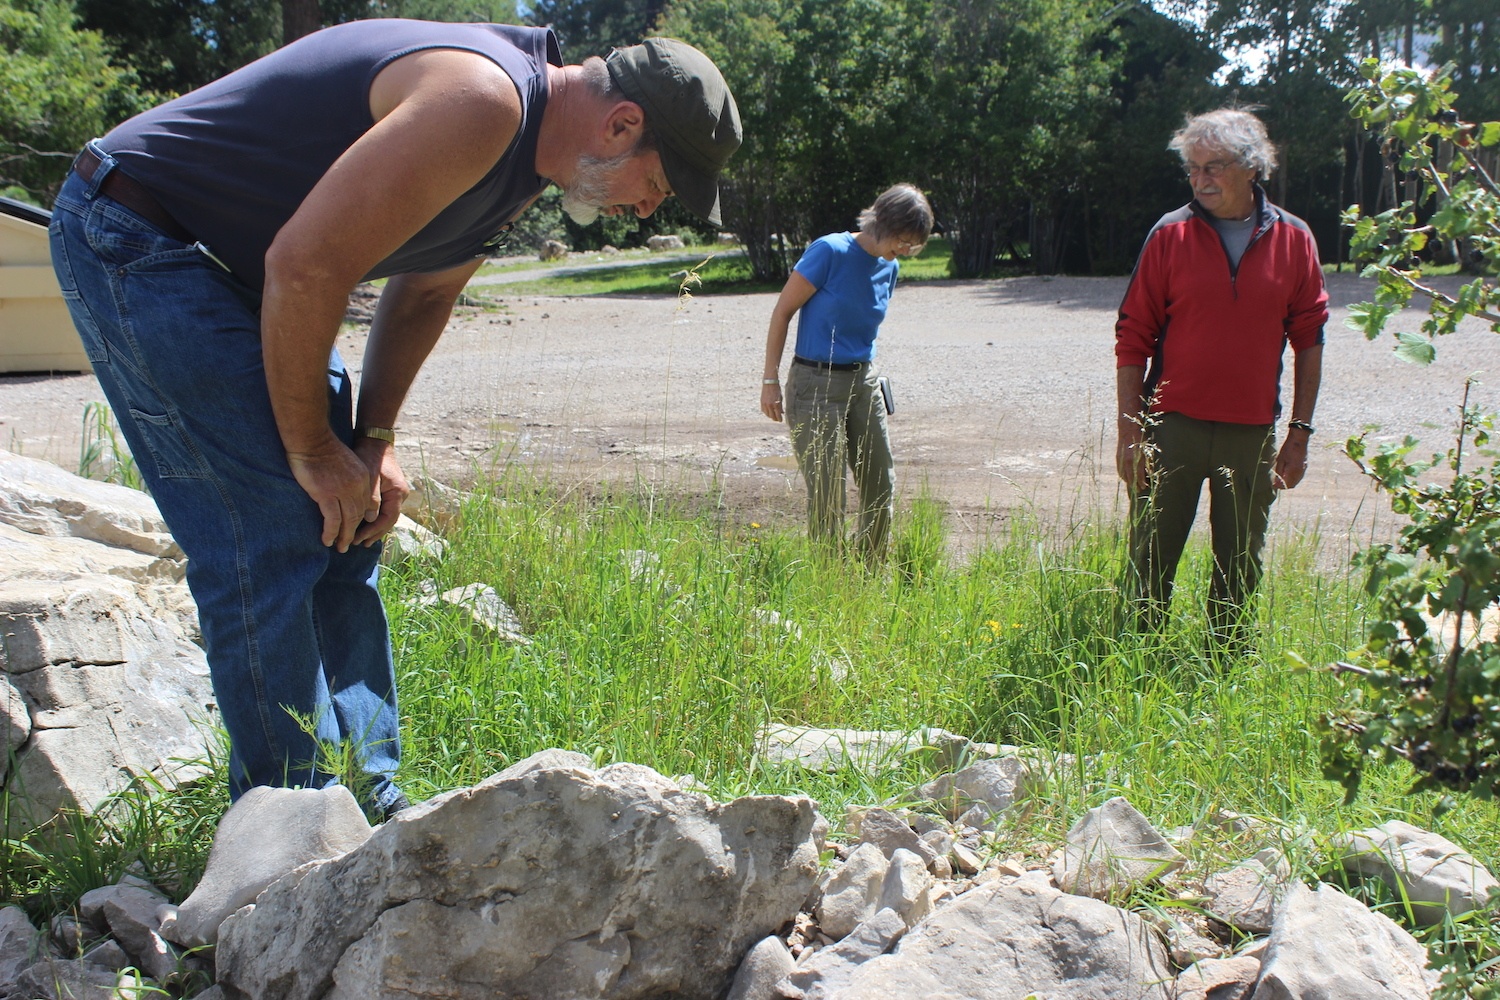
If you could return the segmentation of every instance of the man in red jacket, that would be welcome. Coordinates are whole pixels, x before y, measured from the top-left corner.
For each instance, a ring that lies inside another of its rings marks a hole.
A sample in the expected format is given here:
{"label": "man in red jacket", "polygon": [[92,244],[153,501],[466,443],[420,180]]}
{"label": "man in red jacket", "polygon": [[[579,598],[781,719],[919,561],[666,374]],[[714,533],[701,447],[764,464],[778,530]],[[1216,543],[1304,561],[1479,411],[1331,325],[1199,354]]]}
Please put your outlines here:
{"label": "man in red jacket", "polygon": [[[1275,168],[1275,151],[1260,120],[1245,111],[1225,109],[1190,118],[1169,144],[1181,157],[1194,197],[1189,204],[1164,216],[1149,233],[1119,311],[1116,332],[1118,420],[1117,470],[1131,491],[1130,568],[1126,588],[1139,627],[1158,628],[1165,618],[1177,565],[1194,520],[1203,482],[1208,480],[1214,568],[1208,606],[1211,637],[1222,644],[1241,634],[1243,611],[1261,576],[1261,553],[1275,490],[1294,488],[1304,476],[1319,384],[1327,298],[1314,237],[1304,222],[1269,202],[1260,184]],[[1294,351],[1291,411],[1285,441],[1275,448],[1282,356],[1288,342]]]}

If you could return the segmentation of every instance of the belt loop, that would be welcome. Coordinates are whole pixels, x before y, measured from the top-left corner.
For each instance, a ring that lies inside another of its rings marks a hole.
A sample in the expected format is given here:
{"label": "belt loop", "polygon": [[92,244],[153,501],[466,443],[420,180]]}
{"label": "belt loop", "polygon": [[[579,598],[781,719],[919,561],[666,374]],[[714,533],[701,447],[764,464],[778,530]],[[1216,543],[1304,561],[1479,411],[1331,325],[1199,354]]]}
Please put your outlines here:
{"label": "belt loop", "polygon": [[98,159],[99,163],[92,175],[86,182],[85,197],[90,200],[94,199],[107,176],[115,169],[118,164],[117,160],[109,153],[100,147],[98,138],[88,141],[85,148],[88,152]]}

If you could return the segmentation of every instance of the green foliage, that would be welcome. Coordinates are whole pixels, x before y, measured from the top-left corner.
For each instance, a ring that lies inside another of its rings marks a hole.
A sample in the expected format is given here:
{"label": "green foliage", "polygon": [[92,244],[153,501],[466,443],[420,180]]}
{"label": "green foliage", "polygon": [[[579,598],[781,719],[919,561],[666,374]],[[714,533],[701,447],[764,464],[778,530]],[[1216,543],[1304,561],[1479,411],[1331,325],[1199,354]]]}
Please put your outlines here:
{"label": "green foliage", "polygon": [[[1470,377],[1466,384],[1455,443],[1442,455],[1416,461],[1414,438],[1369,452],[1363,436],[1348,440],[1345,451],[1390,499],[1393,511],[1407,519],[1396,543],[1376,545],[1361,554],[1376,618],[1354,662],[1337,664],[1335,670],[1355,678],[1341,704],[1324,718],[1322,746],[1326,774],[1342,783],[1351,798],[1358,792],[1370,761],[1406,761],[1417,775],[1413,789],[1464,792],[1486,800],[1500,792],[1500,643],[1493,616],[1500,614],[1500,455],[1490,445],[1495,418],[1469,406]],[[1440,241],[1465,242],[1490,261],[1500,250],[1500,193],[1475,151],[1500,143],[1500,125],[1464,123],[1457,115],[1449,68],[1430,75],[1407,69],[1383,70],[1371,59],[1361,66],[1366,82],[1349,93],[1353,113],[1362,123],[1383,133],[1388,159],[1416,192],[1396,208],[1372,217],[1350,208],[1351,248],[1378,282],[1374,301],[1352,307],[1348,324],[1373,340],[1419,293],[1430,301],[1420,334],[1398,330],[1396,354],[1409,362],[1428,363],[1435,355],[1435,340],[1467,317],[1480,317],[1500,333],[1500,291],[1492,279],[1478,277],[1451,296],[1424,283],[1422,252]],[[1441,482],[1423,481],[1441,469]]]}
{"label": "green foliage", "polygon": [[132,72],[111,64],[104,41],[97,32],[75,29],[73,6],[68,0],[0,0],[0,188],[24,189],[28,201],[50,205],[78,150],[88,141],[147,105]]}
{"label": "green foliage", "polygon": [[1055,272],[1061,256],[1061,232],[1055,212],[1085,163],[1098,154],[1093,140],[1109,104],[1110,69],[1094,39],[1109,28],[1110,3],[1034,0],[998,5],[959,0],[932,0],[923,7],[918,44],[933,56],[918,84],[910,125],[941,139],[923,147],[924,174],[939,214],[957,229],[953,272],[958,278],[992,275],[1013,229],[1022,224],[1032,260],[1041,273]]}
{"label": "green foliage", "polygon": [[278,5],[257,0],[133,0],[125,4],[114,0],[76,0],[81,25],[105,38],[117,63],[132,67],[144,86],[164,97],[171,97],[203,85],[275,49],[281,42],[281,12]]}
{"label": "green foliage", "polygon": [[1344,217],[1352,232],[1350,244],[1354,259],[1366,263],[1365,274],[1377,278],[1374,301],[1352,307],[1347,324],[1372,340],[1378,338],[1390,320],[1420,295],[1429,302],[1420,333],[1397,332],[1397,354],[1404,359],[1427,364],[1435,355],[1434,338],[1454,331],[1465,317],[1479,317],[1500,333],[1500,287],[1492,277],[1478,276],[1451,295],[1425,282],[1424,261],[1439,244],[1454,246],[1459,257],[1490,263],[1500,260],[1500,188],[1485,167],[1479,151],[1500,148],[1500,122],[1471,123],[1459,119],[1456,95],[1451,88],[1452,66],[1430,75],[1404,67],[1384,71],[1375,60],[1368,60],[1360,67],[1366,81],[1347,95],[1353,114],[1364,126],[1382,132],[1389,166],[1405,179],[1409,196],[1397,207],[1372,216],[1351,205]]}
{"label": "green foliage", "polygon": [[[1495,630],[1500,607],[1500,452],[1489,446],[1496,420],[1469,407],[1467,386],[1456,443],[1443,455],[1420,461],[1412,457],[1417,442],[1410,438],[1369,451],[1363,437],[1349,439],[1345,451],[1390,499],[1393,510],[1408,519],[1396,543],[1377,544],[1361,554],[1360,562],[1368,571],[1366,591],[1375,599],[1375,621],[1353,663],[1340,663],[1336,669],[1357,678],[1340,707],[1324,718],[1325,773],[1342,783],[1350,797],[1357,793],[1368,760],[1405,760],[1417,774],[1414,790],[1459,791],[1490,799],[1500,792],[1500,639]],[[1440,467],[1450,475],[1445,483],[1424,482],[1424,477]],[[1476,454],[1491,463],[1469,468]]]}

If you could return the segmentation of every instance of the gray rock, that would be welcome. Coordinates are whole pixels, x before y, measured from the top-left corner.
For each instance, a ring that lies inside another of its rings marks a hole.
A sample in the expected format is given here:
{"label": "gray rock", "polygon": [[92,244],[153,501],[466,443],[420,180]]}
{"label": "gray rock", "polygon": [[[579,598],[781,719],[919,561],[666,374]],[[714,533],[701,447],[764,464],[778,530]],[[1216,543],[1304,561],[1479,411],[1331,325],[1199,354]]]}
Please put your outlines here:
{"label": "gray rock", "polygon": [[1135,885],[1179,869],[1186,861],[1125,798],[1116,796],[1082,816],[1069,832],[1062,856],[1053,866],[1053,877],[1057,884],[1066,891],[1103,899],[1128,890]]}
{"label": "gray rock", "polygon": [[30,710],[31,732],[6,780],[11,797],[11,834],[44,823],[64,807],[90,812],[135,775],[153,775],[168,787],[205,773],[203,765],[182,763],[206,759],[214,703],[204,653],[143,603],[130,585],[100,576],[69,584],[45,581],[9,582],[0,587],[0,665]]}
{"label": "gray rock", "polygon": [[1137,915],[1089,898],[1065,894],[1035,879],[989,882],[939,907],[923,922],[906,934],[892,953],[874,958],[852,970],[845,985],[824,995],[830,1000],[1022,1000],[1033,996],[1050,1000],[1169,1000],[1173,974],[1161,943]]}
{"label": "gray rock", "polygon": [[260,786],[250,789],[225,813],[219,824],[203,876],[193,892],[160,928],[167,940],[188,948],[216,943],[221,922],[241,907],[252,902],[268,885],[305,863],[337,857],[365,843],[372,829],[352,794],[343,785],[320,789],[294,789]]}
{"label": "gray rock", "polygon": [[872,843],[879,847],[884,855],[890,860],[898,850],[905,850],[921,857],[924,865],[930,863],[936,856],[934,849],[924,841],[899,817],[884,808],[870,808],[860,813],[857,833],[860,843]]}
{"label": "gray rock", "polygon": [[647,767],[618,764],[592,772],[576,767],[538,769],[526,761],[477,785],[439,796],[384,823],[362,846],[337,859],[311,864],[278,881],[222,925],[216,956],[220,985],[261,1000],[346,1000],[415,995],[472,998],[523,996],[536,1000],[581,996],[610,1000],[670,995],[684,999],[722,997],[747,949],[793,917],[813,886],[825,825],[807,798],[751,796],[723,804],[679,789]]}
{"label": "gray rock", "polygon": [[[33,535],[79,539],[143,554],[153,559],[182,560],[182,555],[150,497],[141,491],[78,477],[50,463],[29,459],[0,449],[0,521]],[[163,574],[166,579],[181,579],[181,565]]]}
{"label": "gray rock", "polygon": [[783,994],[796,1000],[821,1000],[838,995],[849,983],[855,970],[861,965],[885,954],[906,931],[907,926],[901,916],[892,910],[886,909],[878,912],[834,946],[814,952],[787,976],[781,988]]}
{"label": "gray rock", "polygon": [[983,805],[991,815],[1003,812],[1011,806],[1017,797],[1045,779],[1045,773],[1037,775],[1033,762],[1020,757],[1001,757],[979,761],[954,773],[942,775],[915,790],[917,796],[940,805],[947,817],[955,821],[967,813],[976,805]]}
{"label": "gray rock", "polygon": [[452,526],[470,499],[470,495],[440,482],[425,474],[418,474],[410,479],[411,491],[402,506],[402,512],[422,524],[434,526],[439,530],[445,530]]}
{"label": "gray rock", "polygon": [[473,634],[480,641],[499,641],[514,645],[530,645],[532,640],[525,635],[523,626],[514,610],[488,584],[475,583],[451,589],[440,594],[419,596],[415,602],[419,605],[448,605],[460,608],[467,613],[471,621]]}
{"label": "gray rock", "polygon": [[41,931],[33,926],[19,906],[0,906],[0,995],[4,995],[6,986],[15,982],[23,970],[36,962],[45,951],[45,939]]}
{"label": "gray rock", "polygon": [[1174,1000],[1249,1000],[1254,990],[1261,964],[1259,957],[1252,955],[1241,955],[1230,958],[1203,960],[1189,966],[1177,978]]}
{"label": "gray rock", "polygon": [[1207,934],[1207,920],[1202,914],[1189,912],[1177,912],[1171,907],[1158,912],[1143,914],[1143,918],[1160,931],[1165,941],[1169,955],[1176,965],[1184,968],[1197,962],[1224,957],[1226,950],[1225,946]]}
{"label": "gray rock", "polygon": [[913,926],[930,912],[933,904],[932,893],[935,882],[925,861],[917,855],[899,848],[892,857],[881,887],[878,909],[891,909],[901,916],[907,927]]}
{"label": "gray rock", "polygon": [[977,874],[983,867],[983,859],[979,853],[960,841],[954,844],[950,853],[954,866],[960,874],[969,875]]}
{"label": "gray rock", "polygon": [[1412,902],[1413,916],[1422,925],[1440,924],[1446,913],[1458,916],[1484,905],[1500,885],[1492,874],[1466,851],[1439,835],[1400,821],[1390,821],[1379,826],[1354,832],[1343,838],[1344,866],[1349,870],[1380,877]]}
{"label": "gray rock", "polygon": [[897,766],[908,756],[921,751],[935,751],[940,761],[950,764],[968,755],[972,745],[966,738],[937,728],[925,728],[910,732],[846,730],[835,730],[771,725],[761,731],[757,739],[759,752],[766,762],[777,765],[796,764],[811,770],[832,771],[850,767],[867,770],[877,770]]}
{"label": "gray rock", "polygon": [[934,855],[940,859],[946,858],[953,850],[957,840],[952,833],[946,830],[931,830],[919,833],[921,841],[929,847]]}
{"label": "gray rock", "polygon": [[383,540],[382,560],[417,559],[440,560],[446,552],[447,544],[441,537],[402,513],[396,524]]}
{"label": "gray rock", "polygon": [[1247,933],[1259,935],[1268,933],[1272,927],[1275,900],[1285,879],[1284,872],[1280,878],[1259,858],[1247,860],[1229,869],[1212,874],[1205,879],[1205,892],[1208,897],[1207,910],[1216,920]]}
{"label": "gray rock", "polygon": [[648,248],[654,251],[669,250],[679,250],[684,249],[685,245],[681,237],[674,234],[659,234],[648,237],[647,244]]}
{"label": "gray rock", "polygon": [[792,956],[783,942],[775,936],[768,936],[753,947],[741,963],[725,1000],[781,1000],[783,994],[775,987],[796,967]]}
{"label": "gray rock", "polygon": [[158,892],[127,885],[113,886],[114,891],[100,901],[100,914],[112,937],[131,955],[142,959],[156,949],[157,943],[153,941],[160,923],[156,912],[167,900]]}
{"label": "gray rock", "polygon": [[3,780],[8,769],[10,756],[24,744],[31,732],[30,712],[21,694],[9,681],[4,674],[0,674],[0,780]]}
{"label": "gray rock", "polygon": [[[100,935],[107,935],[110,931],[109,921],[105,911],[106,904],[122,894],[128,897],[142,893],[141,889],[114,884],[100,887],[85,892],[77,901],[75,909],[85,929],[85,935],[91,932]],[[156,902],[161,902],[158,894]]]}
{"label": "gray rock", "polygon": [[61,914],[54,917],[50,924],[52,940],[63,955],[78,956],[87,944],[98,933],[70,915]]}
{"label": "gray rock", "polygon": [[845,937],[861,923],[875,915],[890,862],[879,846],[872,843],[860,844],[844,863],[826,874],[815,912],[821,932],[835,940]]}
{"label": "gray rock", "polygon": [[115,991],[120,974],[112,970],[78,959],[68,960],[45,958],[22,971],[11,994],[26,1000],[118,1000],[120,994]]}
{"label": "gray rock", "polygon": [[1293,883],[1279,904],[1252,1000],[1428,1000],[1433,984],[1424,970],[1428,954],[1410,934],[1383,915],[1375,912],[1326,883],[1315,892],[1300,883]]}
{"label": "gray rock", "polygon": [[133,960],[119,943],[111,939],[106,938],[88,949],[82,956],[83,961],[113,971],[119,971],[133,964]]}

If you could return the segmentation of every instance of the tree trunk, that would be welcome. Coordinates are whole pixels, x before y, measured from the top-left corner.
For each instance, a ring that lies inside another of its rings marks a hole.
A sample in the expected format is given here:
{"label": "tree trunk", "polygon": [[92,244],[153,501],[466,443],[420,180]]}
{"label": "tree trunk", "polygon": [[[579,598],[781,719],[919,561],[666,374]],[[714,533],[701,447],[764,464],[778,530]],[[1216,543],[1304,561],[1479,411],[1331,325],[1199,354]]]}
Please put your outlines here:
{"label": "tree trunk", "polygon": [[299,38],[318,30],[322,25],[318,0],[282,0],[283,45],[288,44]]}
{"label": "tree trunk", "polygon": [[787,253],[777,220],[779,216],[774,199],[762,191],[761,185],[748,180],[724,183],[721,187],[721,213],[725,227],[733,231],[745,249],[754,280],[764,282],[782,282],[788,275]]}

